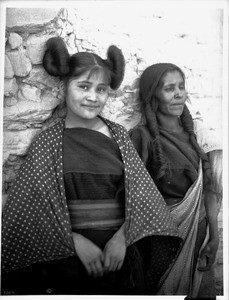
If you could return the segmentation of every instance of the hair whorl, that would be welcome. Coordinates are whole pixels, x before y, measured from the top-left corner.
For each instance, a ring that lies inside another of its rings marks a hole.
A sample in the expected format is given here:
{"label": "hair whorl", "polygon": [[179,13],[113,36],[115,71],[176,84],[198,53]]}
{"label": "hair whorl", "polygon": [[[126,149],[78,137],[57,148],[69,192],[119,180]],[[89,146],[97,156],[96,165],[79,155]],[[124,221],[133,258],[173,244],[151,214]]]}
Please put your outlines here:
{"label": "hair whorl", "polygon": [[68,52],[67,48],[63,40],[59,37],[53,37],[48,40],[46,44],[47,48],[44,55],[43,60],[43,65],[48,74],[52,75],[53,76],[66,76],[69,72],[69,64],[70,56]]}
{"label": "hair whorl", "polygon": [[124,77],[125,65],[125,60],[121,50],[117,47],[115,45],[111,45],[108,49],[107,54],[107,58],[106,63],[108,64],[109,68],[111,71],[111,82],[110,87],[115,90],[116,89],[119,87]]}

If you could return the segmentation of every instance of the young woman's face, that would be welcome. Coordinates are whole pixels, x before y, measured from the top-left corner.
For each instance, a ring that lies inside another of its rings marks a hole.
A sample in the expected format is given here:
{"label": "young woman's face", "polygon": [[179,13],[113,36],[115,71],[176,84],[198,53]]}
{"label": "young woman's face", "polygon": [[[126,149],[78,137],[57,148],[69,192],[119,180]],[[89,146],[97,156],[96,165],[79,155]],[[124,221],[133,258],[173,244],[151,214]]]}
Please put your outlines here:
{"label": "young woman's face", "polygon": [[109,87],[104,75],[100,73],[99,74],[95,74],[88,78],[89,71],[78,77],[70,79],[67,86],[66,94],[67,114],[74,118],[78,118],[90,120],[96,118],[97,116],[102,110],[108,98]]}
{"label": "young woman's face", "polygon": [[179,116],[182,114],[184,107],[185,102],[187,98],[187,93],[185,87],[185,83],[183,78],[179,71],[171,71],[164,75],[162,79],[162,86],[160,87],[156,93],[156,97],[158,102],[158,112],[159,112],[164,115],[175,116]]}

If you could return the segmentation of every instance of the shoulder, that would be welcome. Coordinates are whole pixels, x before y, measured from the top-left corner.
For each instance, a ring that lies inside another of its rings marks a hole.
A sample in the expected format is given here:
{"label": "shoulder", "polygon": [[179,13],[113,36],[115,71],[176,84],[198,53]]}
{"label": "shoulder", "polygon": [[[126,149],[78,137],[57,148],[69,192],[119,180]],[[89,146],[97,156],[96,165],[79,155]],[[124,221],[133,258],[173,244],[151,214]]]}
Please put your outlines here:
{"label": "shoulder", "polygon": [[131,129],[129,133],[131,140],[134,146],[144,163],[147,164],[147,163],[151,156],[152,148],[153,150],[152,144],[152,140],[151,135],[147,127],[148,126],[141,124],[143,125],[138,125]]}
{"label": "shoulder", "polygon": [[113,130],[117,132],[118,133],[123,133],[128,134],[128,132],[124,126],[120,124],[113,121],[111,121],[103,117],[100,118],[105,122],[105,124]]}
{"label": "shoulder", "polygon": [[219,136],[214,129],[206,125],[202,118],[195,118],[193,119],[194,127],[194,131],[196,135],[197,139],[197,141],[200,146],[204,151],[206,153],[207,153],[214,150],[221,150],[222,148],[222,144]]}
{"label": "shoulder", "polygon": [[55,124],[50,127],[47,128],[42,131],[36,136],[32,142],[31,147],[31,148],[36,147],[36,148],[38,147],[42,149],[43,147],[47,147],[47,145],[50,145],[55,144],[56,146],[56,142],[61,138],[62,138],[62,133],[64,126],[64,120],[60,120]]}
{"label": "shoulder", "polygon": [[145,140],[150,140],[151,138],[150,132],[149,131],[146,125],[138,125],[136,126],[129,131],[129,134],[132,140],[135,141],[140,141],[144,139]]}

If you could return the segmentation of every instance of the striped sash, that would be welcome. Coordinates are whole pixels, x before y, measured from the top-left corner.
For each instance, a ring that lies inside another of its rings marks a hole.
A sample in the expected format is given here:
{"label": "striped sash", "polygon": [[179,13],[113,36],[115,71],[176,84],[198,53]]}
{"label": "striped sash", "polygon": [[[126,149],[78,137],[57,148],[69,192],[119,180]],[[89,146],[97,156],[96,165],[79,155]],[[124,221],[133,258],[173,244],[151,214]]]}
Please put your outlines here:
{"label": "striped sash", "polygon": [[68,200],[68,206],[70,215],[72,230],[87,229],[112,229],[120,227],[123,223],[125,219],[125,213],[124,200],[123,203],[119,200],[115,199],[104,199],[102,200]]}

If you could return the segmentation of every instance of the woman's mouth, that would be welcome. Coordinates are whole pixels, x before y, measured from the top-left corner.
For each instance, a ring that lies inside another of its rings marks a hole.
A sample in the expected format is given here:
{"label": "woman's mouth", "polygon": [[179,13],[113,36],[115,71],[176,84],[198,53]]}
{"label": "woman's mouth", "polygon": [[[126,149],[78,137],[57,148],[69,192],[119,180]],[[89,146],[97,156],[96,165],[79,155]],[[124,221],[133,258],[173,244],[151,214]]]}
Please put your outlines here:
{"label": "woman's mouth", "polygon": [[183,107],[184,105],[184,103],[174,103],[176,104],[172,104],[172,106],[179,107]]}
{"label": "woman's mouth", "polygon": [[170,103],[173,105],[184,105],[184,101],[179,101],[181,102],[177,101],[172,102],[174,103]]}
{"label": "woman's mouth", "polygon": [[90,109],[97,109],[100,107],[97,105],[81,105],[84,107]]}

